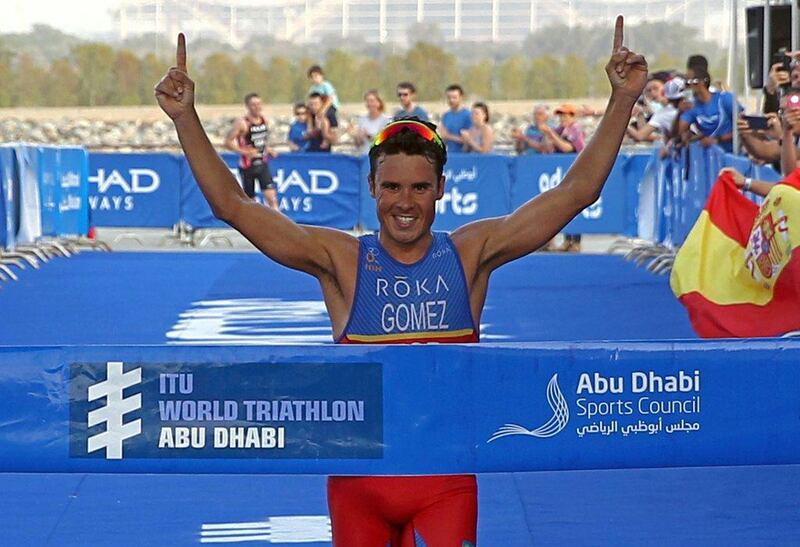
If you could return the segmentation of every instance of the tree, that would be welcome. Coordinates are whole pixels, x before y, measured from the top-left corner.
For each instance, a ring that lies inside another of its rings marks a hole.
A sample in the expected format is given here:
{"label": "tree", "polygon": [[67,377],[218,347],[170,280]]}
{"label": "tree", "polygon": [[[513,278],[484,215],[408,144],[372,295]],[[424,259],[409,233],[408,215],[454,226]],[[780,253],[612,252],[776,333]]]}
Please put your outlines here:
{"label": "tree", "polygon": [[356,76],[359,63],[357,58],[353,55],[345,51],[338,49],[334,49],[328,52],[326,63],[324,67],[326,77],[335,87],[340,101],[347,102],[352,102],[360,99],[364,91],[363,87],[364,83],[360,81]]}
{"label": "tree", "polygon": [[455,56],[446,52],[436,45],[424,42],[418,42],[407,52],[406,59],[407,70],[414,75],[414,83],[417,89],[417,97],[421,100],[433,100],[441,98],[446,86],[458,80],[458,68]]}
{"label": "tree", "polygon": [[611,92],[611,86],[605,68],[607,60],[602,61],[598,61],[590,71],[589,85],[590,89],[589,95],[593,97],[608,97]]}
{"label": "tree", "polygon": [[498,73],[498,77],[500,88],[500,96],[504,99],[523,99],[529,96],[527,76],[528,69],[526,59],[520,55],[516,55],[506,60],[500,67]]}
{"label": "tree", "polygon": [[494,98],[492,79],[494,64],[490,59],[484,58],[475,63],[466,67],[463,71],[462,85],[465,89],[465,93],[469,96],[473,96],[484,99]]}
{"label": "tree", "polygon": [[543,55],[533,59],[528,72],[529,97],[533,99],[553,99],[559,97],[558,83],[560,67],[560,64],[555,57],[548,55]]}
{"label": "tree", "polygon": [[566,98],[588,97],[589,93],[589,69],[584,59],[575,55],[567,55],[560,64],[559,76],[558,80],[559,86],[559,95]]}
{"label": "tree", "polygon": [[61,58],[52,62],[47,74],[47,82],[43,98],[44,104],[48,106],[75,106],[79,105],[80,85],[80,76],[72,62],[67,58]]}
{"label": "tree", "polygon": [[292,96],[298,101],[306,99],[310,85],[307,75],[308,68],[321,62],[306,57],[304,57],[298,60],[292,75],[293,86],[292,91]]}
{"label": "tree", "polygon": [[81,79],[79,89],[79,101],[81,105],[90,106],[104,105],[109,104],[109,99],[113,94],[115,85],[113,68],[115,57],[113,49],[108,45],[97,43],[75,45],[72,49],[72,56]]}
{"label": "tree", "polygon": [[271,101],[279,103],[292,102],[298,100],[293,91],[293,70],[289,61],[283,57],[273,57],[270,61],[267,70],[268,78],[266,83],[265,92]]}
{"label": "tree", "polygon": [[148,53],[142,57],[140,64],[140,77],[138,83],[139,104],[153,104],[154,100],[154,87],[159,82],[163,75],[166,67],[170,66],[168,62],[164,60],[160,60],[154,53]]}
{"label": "tree", "polygon": [[390,55],[384,58],[381,74],[381,84],[380,88],[384,97],[390,98],[391,101],[396,101],[396,87],[399,82],[413,79],[412,75],[407,65],[404,57],[397,55]]}
{"label": "tree", "polygon": [[242,100],[245,95],[252,92],[263,94],[265,101],[270,101],[275,99],[266,94],[268,88],[269,76],[263,66],[251,55],[246,55],[239,61],[236,79],[236,95]]}
{"label": "tree", "polygon": [[12,92],[11,85],[13,81],[12,62],[13,57],[10,51],[6,50],[3,43],[0,41],[0,107],[8,107],[12,105]]}
{"label": "tree", "polygon": [[36,106],[42,104],[44,90],[46,85],[46,72],[33,58],[29,53],[20,53],[16,59],[15,68],[13,72],[12,85],[12,104],[16,106]]}
{"label": "tree", "polygon": [[132,51],[122,49],[116,53],[113,71],[115,84],[114,89],[110,97],[111,104],[128,105],[134,105],[141,104],[140,89],[141,86],[140,81],[142,77],[142,62]]}
{"label": "tree", "polygon": [[236,91],[236,85],[237,67],[229,55],[225,53],[215,53],[208,56],[203,63],[198,80],[198,101],[210,104],[232,104],[239,101]]}

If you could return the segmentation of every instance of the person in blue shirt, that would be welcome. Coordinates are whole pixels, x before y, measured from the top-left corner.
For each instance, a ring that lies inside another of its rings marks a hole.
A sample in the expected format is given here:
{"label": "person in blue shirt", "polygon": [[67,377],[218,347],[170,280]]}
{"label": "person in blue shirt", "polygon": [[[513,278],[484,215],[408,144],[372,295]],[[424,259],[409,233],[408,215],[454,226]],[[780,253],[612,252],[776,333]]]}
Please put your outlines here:
{"label": "person in blue shirt", "polygon": [[[699,134],[701,143],[706,147],[716,144],[728,153],[732,152],[733,126],[735,117],[733,111],[735,98],[731,93],[726,91],[710,91],[711,78],[708,72],[700,67],[695,67],[688,70],[686,83],[690,88],[694,96],[694,107],[680,115],[678,130],[684,141],[688,141],[690,137],[690,128],[693,126]],[[736,104],[737,113],[743,111],[743,106]]]}
{"label": "person in blue shirt", "polygon": [[287,138],[288,144],[292,152],[305,152],[309,143],[307,136],[307,121],[308,111],[304,102],[299,102],[294,105],[294,112],[295,120],[290,126]]}
{"label": "person in blue shirt", "polygon": [[461,130],[469,130],[472,125],[470,111],[462,106],[463,92],[463,88],[457,84],[452,84],[445,89],[449,110],[442,115],[442,122],[438,129],[441,137],[444,141],[446,145],[448,154],[463,152],[463,139],[461,136]]}
{"label": "person in blue shirt", "polygon": [[554,127],[549,121],[549,114],[547,105],[539,104],[534,107],[533,114],[533,122],[523,131],[519,128],[512,129],[512,137],[514,140],[515,149],[518,154],[539,154],[552,153],[554,149],[552,142],[546,136],[544,129],[547,126]]}
{"label": "person in blue shirt", "polygon": [[415,117],[423,121],[428,121],[429,117],[426,111],[415,103],[416,89],[413,83],[405,81],[397,84],[397,94],[401,107],[395,113],[394,120]]}

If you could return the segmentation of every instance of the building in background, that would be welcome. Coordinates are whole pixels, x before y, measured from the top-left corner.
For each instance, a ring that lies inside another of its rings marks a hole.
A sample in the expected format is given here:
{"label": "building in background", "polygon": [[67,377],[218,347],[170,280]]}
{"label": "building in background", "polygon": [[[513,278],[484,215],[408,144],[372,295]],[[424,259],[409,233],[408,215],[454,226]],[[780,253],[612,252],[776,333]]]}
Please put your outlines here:
{"label": "building in background", "polygon": [[179,30],[216,39],[239,48],[250,36],[267,34],[278,39],[309,44],[321,36],[360,37],[370,42],[402,42],[408,39],[407,32],[417,24],[436,26],[446,41],[507,42],[520,41],[539,28],[560,24],[571,26],[612,25],[617,13],[623,13],[629,23],[673,21],[700,28],[704,40],[726,41],[729,18],[725,15],[732,0],[522,0],[123,0],[114,14],[120,40],[143,33],[174,34]]}

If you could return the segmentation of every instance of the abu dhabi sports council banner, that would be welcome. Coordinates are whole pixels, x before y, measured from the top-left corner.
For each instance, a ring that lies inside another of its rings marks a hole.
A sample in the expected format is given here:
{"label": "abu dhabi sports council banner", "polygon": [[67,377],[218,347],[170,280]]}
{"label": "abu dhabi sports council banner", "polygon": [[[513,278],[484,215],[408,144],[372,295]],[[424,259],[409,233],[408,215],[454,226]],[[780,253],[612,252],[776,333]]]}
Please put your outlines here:
{"label": "abu dhabi sports council banner", "polygon": [[[281,211],[298,223],[352,230],[358,224],[359,184],[361,169],[361,158],[336,154],[310,154],[283,154],[268,163],[273,179],[277,186],[279,207]],[[185,158],[181,158],[181,206],[183,220],[195,227],[221,227],[226,225],[214,217],[193,176]],[[239,158],[236,154],[222,154],[223,158],[239,182],[238,164]],[[257,193],[261,189],[256,182]]]}
{"label": "abu dhabi sports council banner", "polygon": [[[432,229],[450,231],[475,220],[508,214],[511,210],[511,164],[517,159],[506,156],[469,154],[454,154],[449,156],[443,173],[446,178],[445,192],[442,199],[437,202],[436,218]],[[365,228],[373,230],[378,229],[379,225],[375,209],[375,202],[368,190],[369,161],[364,157],[361,176],[362,184],[361,223]]]}
{"label": "abu dhabi sports council banner", "polygon": [[[628,188],[636,185],[644,170],[644,164],[634,156],[620,155],[614,165],[598,201],[582,211],[577,217],[564,228],[563,232],[578,234],[601,233],[616,234],[631,233],[633,220],[627,209],[635,209],[634,204],[628,205],[631,195]],[[518,157],[513,164],[514,172],[514,181],[511,194],[511,205],[515,209],[530,199],[559,185],[577,156],[576,154],[550,154],[548,155],[526,155]]]}
{"label": "abu dhabi sports council banner", "polygon": [[6,409],[0,431],[0,468],[8,472],[105,472],[411,474],[692,466],[800,464],[800,342],[791,340],[751,340],[743,342],[614,343],[398,346],[246,347],[126,347],[0,348],[0,397]]}
{"label": "abu dhabi sports council banner", "polygon": [[93,225],[103,227],[129,227],[170,228],[179,222],[181,215],[180,193],[181,171],[181,162],[176,155],[165,153],[94,153],[89,154],[89,172],[90,191],[88,199],[91,211]]}

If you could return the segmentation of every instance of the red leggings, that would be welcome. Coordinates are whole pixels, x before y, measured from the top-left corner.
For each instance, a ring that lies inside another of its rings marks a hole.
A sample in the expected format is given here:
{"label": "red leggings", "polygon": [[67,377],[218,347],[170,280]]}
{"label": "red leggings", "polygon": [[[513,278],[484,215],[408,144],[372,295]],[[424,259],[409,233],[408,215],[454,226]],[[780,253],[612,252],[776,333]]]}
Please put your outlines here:
{"label": "red leggings", "polygon": [[450,475],[444,476],[376,477],[328,477],[328,502],[331,515],[334,547],[470,547],[475,545],[477,518],[477,483],[474,475]]}

